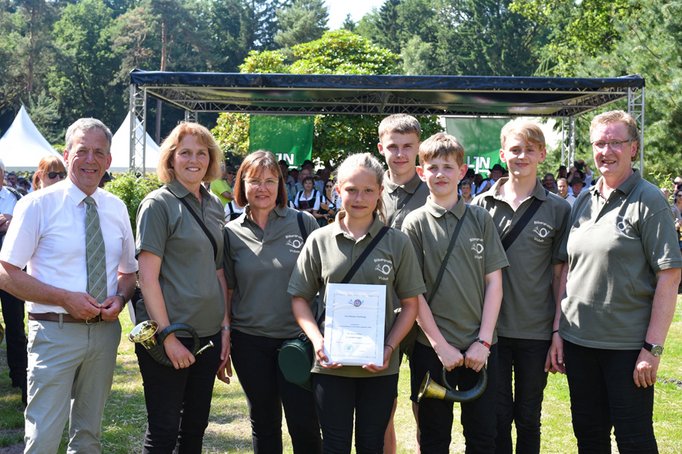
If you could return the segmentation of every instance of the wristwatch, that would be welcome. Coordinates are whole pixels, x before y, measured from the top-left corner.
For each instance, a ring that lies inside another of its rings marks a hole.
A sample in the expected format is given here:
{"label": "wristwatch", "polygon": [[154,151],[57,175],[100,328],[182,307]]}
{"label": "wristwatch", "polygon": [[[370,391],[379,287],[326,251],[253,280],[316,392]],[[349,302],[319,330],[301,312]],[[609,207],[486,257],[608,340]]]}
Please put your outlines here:
{"label": "wristwatch", "polygon": [[648,351],[654,356],[659,358],[662,354],[664,349],[663,345],[656,344],[652,344],[645,341],[643,344],[643,348]]}

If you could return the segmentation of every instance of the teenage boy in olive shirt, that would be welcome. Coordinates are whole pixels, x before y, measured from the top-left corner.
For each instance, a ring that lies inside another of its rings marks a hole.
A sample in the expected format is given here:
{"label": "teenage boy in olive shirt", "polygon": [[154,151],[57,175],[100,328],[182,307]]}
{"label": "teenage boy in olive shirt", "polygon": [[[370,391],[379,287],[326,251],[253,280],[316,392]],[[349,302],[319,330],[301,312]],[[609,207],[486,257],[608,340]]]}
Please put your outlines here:
{"label": "teenage boy in olive shirt", "polygon": [[[400,230],[404,217],[413,210],[423,206],[428,196],[428,188],[419,177],[416,172],[416,162],[420,141],[421,127],[417,119],[412,116],[404,114],[394,114],[383,119],[378,128],[379,141],[377,145],[379,153],[384,157],[388,169],[384,175],[382,197],[382,201],[386,218],[386,225]],[[397,448],[395,430],[393,420],[397,404],[396,398],[384,441],[384,454],[394,454]]]}
{"label": "teenage boy in olive shirt", "polygon": [[[467,166],[464,162],[464,150],[454,137],[439,132],[421,144],[419,153],[420,165],[416,170],[431,192],[425,206],[409,214],[403,224],[403,230],[411,240],[423,271],[429,304],[421,295],[417,319],[420,329],[410,360],[412,400],[416,402],[421,382],[428,371],[435,381],[440,382],[442,368],[448,369],[449,385],[470,389],[479,379],[478,373],[487,363],[488,387],[478,399],[462,404],[462,423],[468,451],[493,452],[496,432],[495,409],[497,370],[497,353],[495,327],[502,299],[502,268],[509,266],[494,224],[489,214],[480,207],[468,206],[458,197],[457,190],[460,179],[466,174]],[[420,447],[424,453],[445,453],[449,451],[453,419],[453,403],[444,400],[427,398],[418,403],[418,422]],[[450,255],[445,257],[454,232],[459,222],[463,222]],[[434,282],[444,260],[446,267],[440,285],[434,290]]]}
{"label": "teenage boy in olive shirt", "polygon": [[492,216],[502,238],[517,224],[535,198],[543,202],[506,252],[510,266],[503,271],[504,298],[497,326],[499,338],[499,392],[497,406],[497,430],[496,453],[512,453],[511,425],[514,420],[517,432],[516,452],[540,453],[540,419],[543,394],[550,365],[548,353],[552,342],[557,340],[561,297],[564,292],[561,276],[567,258],[566,247],[570,204],[559,196],[545,190],[537,176],[537,167],[546,157],[545,139],[541,129],[536,123],[524,120],[512,120],[502,128],[500,158],[508,166],[509,176],[501,179],[487,192],[476,197],[472,203],[484,207]]}
{"label": "teenage boy in olive shirt", "polygon": [[379,139],[378,148],[379,153],[384,157],[388,169],[384,176],[384,188],[382,194],[382,198],[388,226],[400,229],[405,216],[411,211],[424,205],[428,194],[428,189],[416,173],[416,161],[420,142],[421,128],[419,122],[414,117],[404,114],[394,114],[383,119],[378,128]]}

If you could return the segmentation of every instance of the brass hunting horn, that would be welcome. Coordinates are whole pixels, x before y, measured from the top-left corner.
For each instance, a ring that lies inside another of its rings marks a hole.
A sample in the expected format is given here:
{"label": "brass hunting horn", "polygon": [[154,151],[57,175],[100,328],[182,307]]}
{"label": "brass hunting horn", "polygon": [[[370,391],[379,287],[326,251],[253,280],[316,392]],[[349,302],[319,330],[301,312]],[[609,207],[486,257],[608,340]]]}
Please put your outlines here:
{"label": "brass hunting horn", "polygon": [[470,402],[480,397],[487,387],[487,374],[485,366],[479,373],[479,378],[477,383],[471,389],[463,390],[456,390],[447,382],[447,371],[444,367],[442,370],[442,380],[444,387],[433,381],[430,376],[430,372],[427,372],[421,384],[417,400],[419,403],[422,398],[430,398],[444,400],[452,402]]}
{"label": "brass hunting horn", "polygon": [[214,346],[212,341],[200,349],[200,340],[194,328],[187,324],[181,323],[172,324],[167,327],[157,334],[158,328],[158,323],[152,320],[148,320],[140,323],[134,327],[128,335],[128,339],[132,342],[141,344],[147,350],[154,360],[163,365],[173,367],[172,363],[166,354],[163,345],[166,338],[169,334],[181,331],[188,333],[192,336],[194,342],[191,350],[194,356],[198,356],[207,349]]}

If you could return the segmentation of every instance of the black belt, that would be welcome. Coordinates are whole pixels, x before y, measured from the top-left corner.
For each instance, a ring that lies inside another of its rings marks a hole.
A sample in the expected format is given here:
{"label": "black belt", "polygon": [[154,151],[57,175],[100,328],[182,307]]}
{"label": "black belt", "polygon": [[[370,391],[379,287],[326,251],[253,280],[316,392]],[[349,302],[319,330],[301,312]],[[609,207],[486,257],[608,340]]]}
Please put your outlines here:
{"label": "black belt", "polygon": [[94,324],[103,321],[100,314],[94,317],[90,318],[86,320],[76,318],[68,314],[54,313],[28,313],[28,319],[36,321],[47,321],[69,323],[77,323]]}

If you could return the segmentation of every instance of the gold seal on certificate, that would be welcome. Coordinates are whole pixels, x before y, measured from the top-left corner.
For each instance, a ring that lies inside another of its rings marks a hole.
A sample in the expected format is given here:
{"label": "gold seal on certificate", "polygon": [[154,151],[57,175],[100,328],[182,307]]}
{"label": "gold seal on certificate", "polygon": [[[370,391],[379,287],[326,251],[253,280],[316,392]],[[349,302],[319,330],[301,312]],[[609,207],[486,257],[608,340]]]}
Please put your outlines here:
{"label": "gold seal on certificate", "polygon": [[324,339],[325,349],[331,362],[339,363],[343,365],[358,366],[369,364],[383,365],[386,285],[342,284],[329,284],[326,289],[326,310]]}

